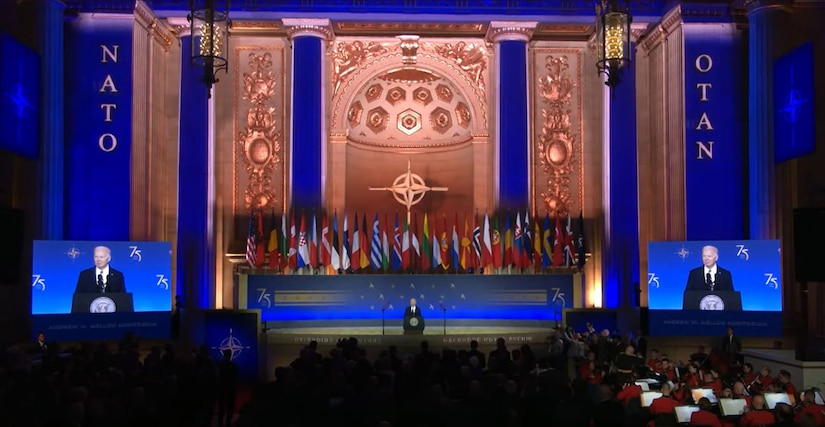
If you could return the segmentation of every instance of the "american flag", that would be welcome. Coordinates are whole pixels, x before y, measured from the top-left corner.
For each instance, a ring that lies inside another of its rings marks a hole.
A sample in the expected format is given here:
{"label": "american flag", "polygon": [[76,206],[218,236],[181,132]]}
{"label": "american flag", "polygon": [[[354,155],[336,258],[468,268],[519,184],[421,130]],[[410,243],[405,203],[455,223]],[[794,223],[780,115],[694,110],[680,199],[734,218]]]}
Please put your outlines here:
{"label": "american flag", "polygon": [[248,234],[246,250],[246,261],[250,267],[255,268],[256,264],[256,249],[257,251],[256,242],[255,219],[254,213],[251,213],[249,221]]}

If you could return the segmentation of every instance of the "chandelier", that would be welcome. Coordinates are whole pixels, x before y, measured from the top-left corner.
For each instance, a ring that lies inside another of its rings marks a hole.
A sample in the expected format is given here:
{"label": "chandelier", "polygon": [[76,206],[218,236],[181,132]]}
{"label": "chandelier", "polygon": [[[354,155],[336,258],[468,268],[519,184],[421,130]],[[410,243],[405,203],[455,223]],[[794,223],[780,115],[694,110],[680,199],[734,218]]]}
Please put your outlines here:
{"label": "chandelier", "polygon": [[190,14],[186,17],[190,24],[191,46],[192,50],[191,54],[192,64],[203,68],[204,73],[202,79],[207,86],[210,98],[212,86],[219,81],[217,77],[218,71],[228,71],[228,55],[229,51],[228,38],[231,21],[229,17],[229,6],[230,0],[226,0],[222,7],[216,5],[216,0],[190,0]]}
{"label": "chandelier", "polygon": [[599,58],[597,63],[598,73],[607,75],[605,84],[613,90],[621,81],[623,73],[630,65],[631,61],[630,56],[630,27],[632,20],[629,10],[630,0],[598,0],[596,8],[597,21],[596,32],[598,43],[598,52]]}

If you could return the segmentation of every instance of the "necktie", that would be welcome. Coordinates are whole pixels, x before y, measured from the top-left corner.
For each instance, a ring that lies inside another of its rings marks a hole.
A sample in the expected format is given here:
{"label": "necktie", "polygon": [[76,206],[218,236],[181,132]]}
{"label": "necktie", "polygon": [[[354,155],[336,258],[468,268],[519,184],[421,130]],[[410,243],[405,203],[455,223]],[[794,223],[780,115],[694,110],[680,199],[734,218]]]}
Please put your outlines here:
{"label": "necktie", "polygon": [[710,291],[713,291],[714,289],[714,284],[710,273],[709,271],[706,275],[706,279],[708,287],[709,287]]}
{"label": "necktie", "polygon": [[104,283],[102,274],[98,274],[97,279],[98,285],[102,293],[105,293],[106,289],[106,284]]}
{"label": "necktie", "polygon": [[415,307],[412,307],[412,312],[414,315],[415,311]]}

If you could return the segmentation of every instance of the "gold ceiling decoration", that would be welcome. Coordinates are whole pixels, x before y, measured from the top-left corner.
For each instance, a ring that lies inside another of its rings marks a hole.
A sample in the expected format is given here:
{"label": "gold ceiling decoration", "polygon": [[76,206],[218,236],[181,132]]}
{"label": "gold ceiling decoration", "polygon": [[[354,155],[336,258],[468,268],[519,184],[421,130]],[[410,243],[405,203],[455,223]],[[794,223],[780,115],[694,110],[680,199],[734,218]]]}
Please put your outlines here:
{"label": "gold ceiling decoration", "polygon": [[541,24],[534,33],[534,38],[551,38],[557,40],[587,40],[594,32],[594,25],[578,24]]}
{"label": "gold ceiling decoration", "polygon": [[395,35],[401,33],[407,33],[423,35],[450,35],[473,36],[483,36],[486,31],[487,24],[481,23],[412,23],[390,22],[334,22],[334,28],[337,35]]}
{"label": "gold ceiling decoration", "polygon": [[404,68],[400,69],[392,70],[377,76],[382,80],[410,85],[415,84],[432,82],[441,79],[441,77],[435,74],[430,71],[417,68]]}
{"label": "gold ceiling decoration", "polygon": [[571,199],[570,188],[570,177],[573,172],[575,135],[571,122],[571,96],[576,85],[569,74],[568,56],[564,55],[548,55],[545,60],[545,75],[539,78],[538,82],[542,119],[541,129],[536,144],[536,154],[539,158],[539,165],[547,178],[540,196],[550,216],[563,216],[569,213]]}

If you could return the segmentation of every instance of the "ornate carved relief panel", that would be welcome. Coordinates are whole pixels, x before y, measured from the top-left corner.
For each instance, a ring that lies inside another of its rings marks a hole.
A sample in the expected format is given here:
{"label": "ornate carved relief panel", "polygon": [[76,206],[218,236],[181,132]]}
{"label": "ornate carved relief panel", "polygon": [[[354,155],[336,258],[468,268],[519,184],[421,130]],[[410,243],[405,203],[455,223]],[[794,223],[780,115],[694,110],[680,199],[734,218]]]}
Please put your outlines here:
{"label": "ornate carved relief panel", "polygon": [[531,162],[533,173],[533,184],[532,195],[536,214],[543,217],[547,212],[551,216],[575,215],[582,207],[584,195],[583,172],[583,149],[582,66],[583,48],[533,47],[532,52],[532,83],[533,103],[532,114],[533,131]]}
{"label": "ornate carved relief panel", "polygon": [[233,166],[233,214],[237,216],[254,209],[282,212],[286,198],[287,147],[285,127],[286,87],[285,53],[282,46],[242,46],[235,49],[234,127],[235,143]]}

